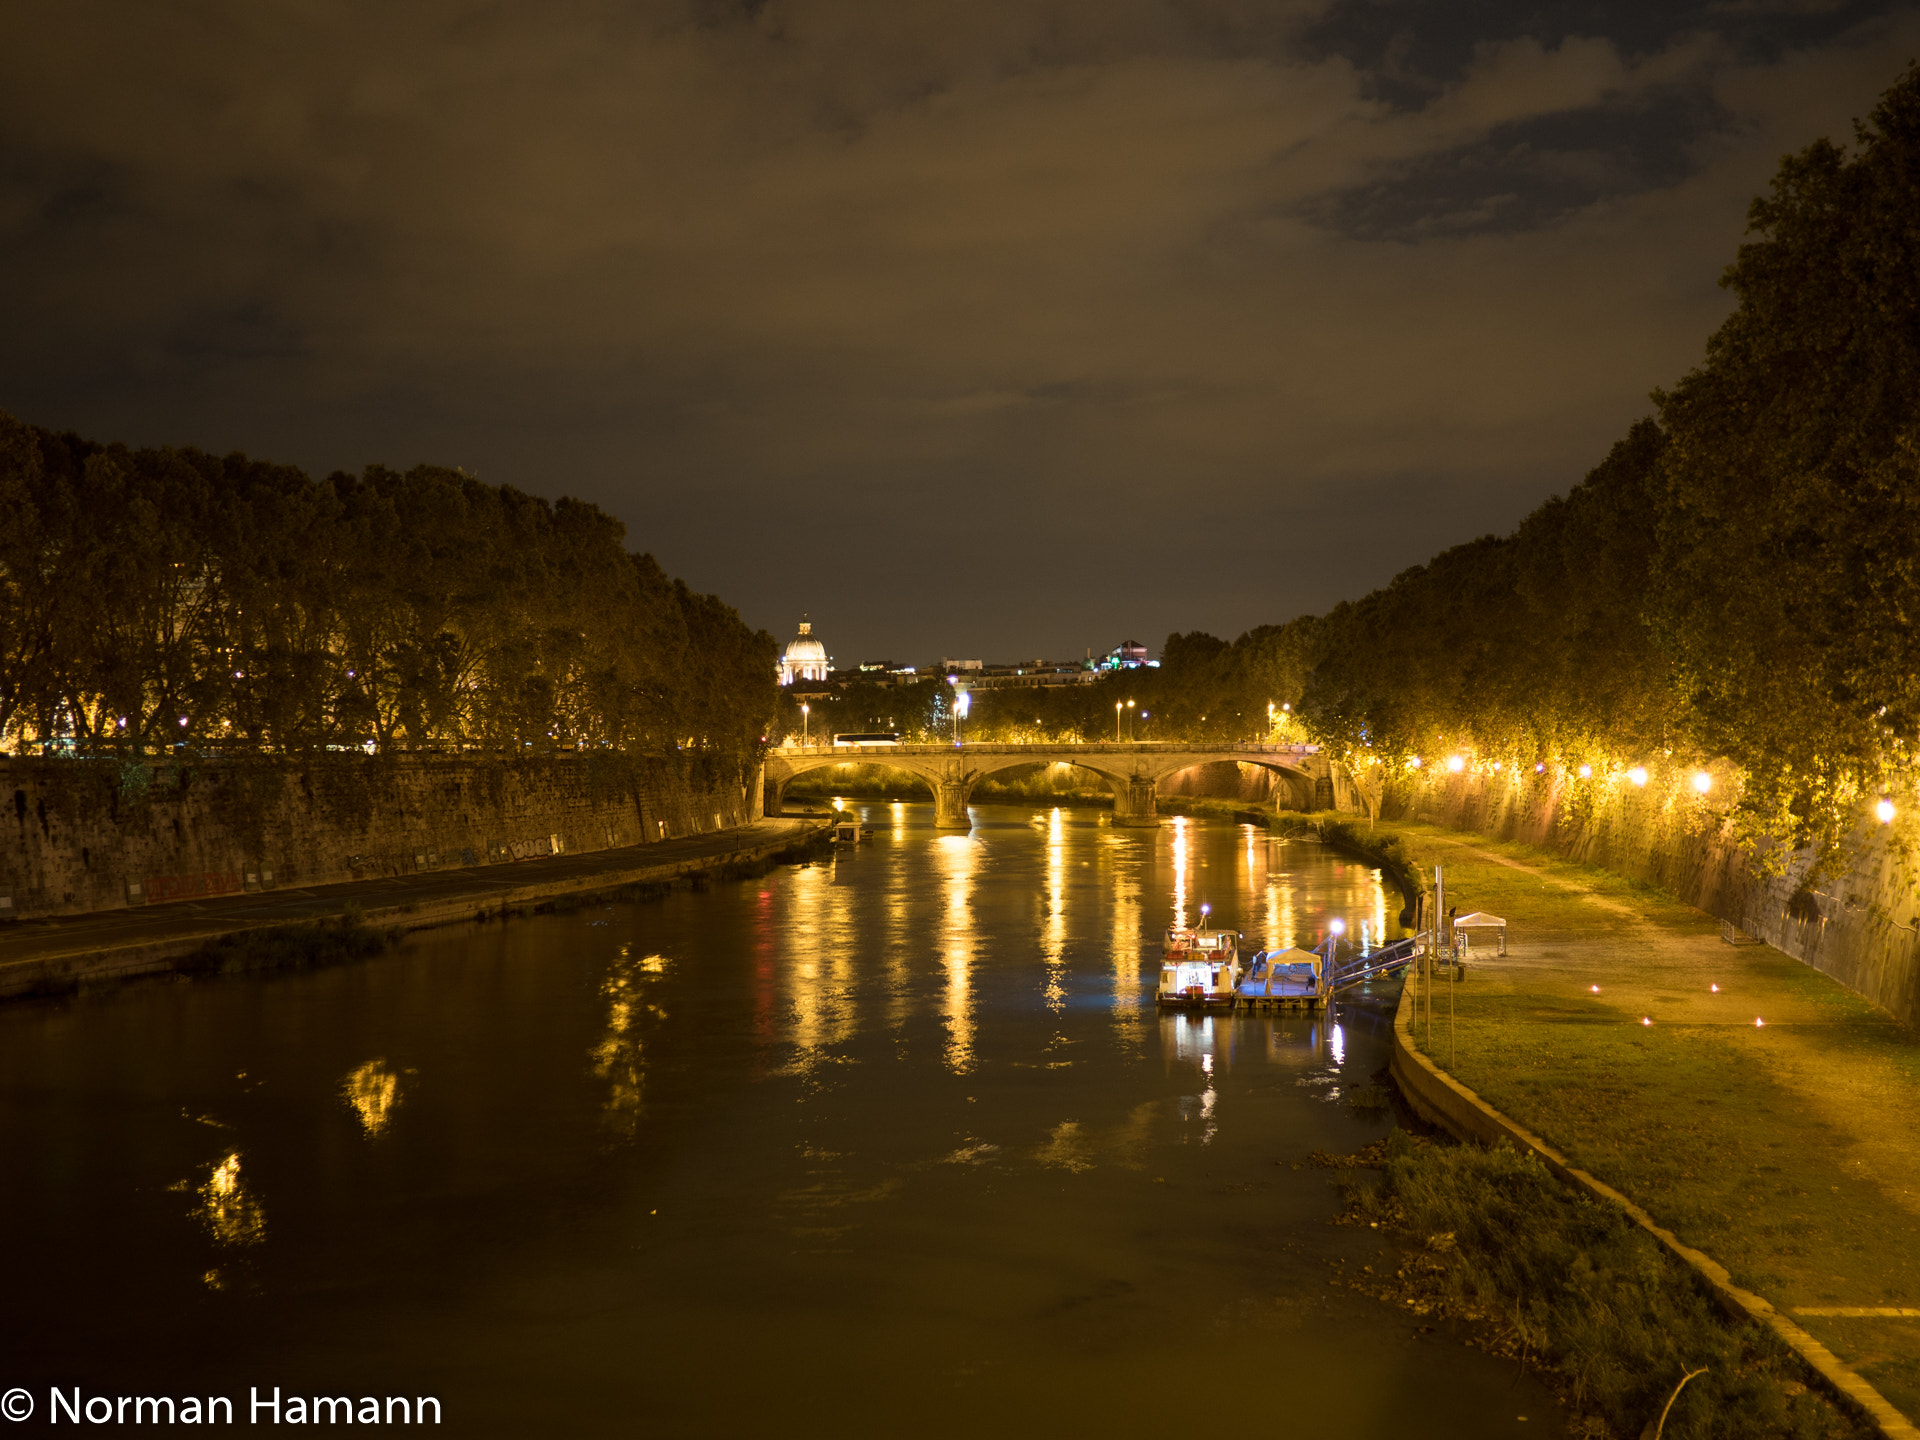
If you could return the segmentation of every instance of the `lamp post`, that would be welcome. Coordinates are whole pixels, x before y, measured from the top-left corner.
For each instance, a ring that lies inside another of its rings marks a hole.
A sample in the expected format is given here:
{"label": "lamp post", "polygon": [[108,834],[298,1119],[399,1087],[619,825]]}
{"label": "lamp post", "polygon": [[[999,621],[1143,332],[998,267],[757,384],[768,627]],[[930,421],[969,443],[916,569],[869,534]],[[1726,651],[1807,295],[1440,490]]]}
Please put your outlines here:
{"label": "lamp post", "polygon": [[1123,707],[1122,702],[1116,702],[1115,708],[1116,712],[1116,743],[1120,743],[1121,737],[1121,714]]}
{"label": "lamp post", "polygon": [[803,748],[808,748],[810,744],[809,733],[809,719],[810,709],[808,704],[804,702],[801,705],[803,720]]}
{"label": "lamp post", "polygon": [[961,691],[957,696],[954,709],[955,745],[960,746],[963,742],[962,724],[970,709],[970,696],[968,691]]}
{"label": "lamp post", "polygon": [[1125,702],[1128,713],[1127,720],[1127,741],[1132,742],[1134,738],[1133,719],[1132,713],[1136,704],[1135,700],[1130,699]]}

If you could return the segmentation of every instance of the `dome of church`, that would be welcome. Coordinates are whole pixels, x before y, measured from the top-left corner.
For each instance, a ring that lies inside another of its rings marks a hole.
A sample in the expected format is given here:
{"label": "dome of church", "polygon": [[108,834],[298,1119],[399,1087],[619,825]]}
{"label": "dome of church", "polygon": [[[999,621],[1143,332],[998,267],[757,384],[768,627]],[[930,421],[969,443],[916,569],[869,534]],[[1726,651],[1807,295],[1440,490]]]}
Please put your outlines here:
{"label": "dome of church", "polygon": [[830,659],[822,642],[813,636],[810,622],[804,615],[796,637],[785,649],[781,665],[781,683],[790,684],[797,680],[824,681],[829,678]]}

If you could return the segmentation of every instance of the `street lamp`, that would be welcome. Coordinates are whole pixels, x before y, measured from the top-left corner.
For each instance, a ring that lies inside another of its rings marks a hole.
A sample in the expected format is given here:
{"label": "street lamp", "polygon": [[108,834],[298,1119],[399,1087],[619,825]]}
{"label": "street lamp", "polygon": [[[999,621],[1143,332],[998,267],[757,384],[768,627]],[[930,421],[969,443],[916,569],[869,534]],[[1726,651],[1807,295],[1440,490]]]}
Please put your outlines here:
{"label": "street lamp", "polygon": [[1136,704],[1135,700],[1130,699],[1125,702],[1128,711],[1127,724],[1128,741],[1132,741],[1134,737],[1132,712]]}
{"label": "street lamp", "polygon": [[803,718],[803,749],[810,744],[809,735],[809,705],[803,701],[801,707]]}
{"label": "street lamp", "polygon": [[958,747],[962,742],[962,722],[969,712],[970,708],[970,693],[962,690],[957,696],[954,709],[955,725],[955,743]]}
{"label": "street lamp", "polygon": [[1121,714],[1123,707],[1122,702],[1116,702],[1115,708],[1116,712],[1116,743],[1119,743],[1121,739]]}

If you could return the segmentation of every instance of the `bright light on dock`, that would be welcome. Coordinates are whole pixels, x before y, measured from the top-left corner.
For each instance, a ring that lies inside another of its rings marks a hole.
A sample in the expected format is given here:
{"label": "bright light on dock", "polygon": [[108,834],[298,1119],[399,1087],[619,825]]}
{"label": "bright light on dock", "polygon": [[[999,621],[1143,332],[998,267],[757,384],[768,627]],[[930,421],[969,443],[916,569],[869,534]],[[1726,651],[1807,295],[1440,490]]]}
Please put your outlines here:
{"label": "bright light on dock", "polygon": [[1649,1026],[1652,1024],[1650,1017],[1643,1017],[1641,1022],[1643,1026]]}

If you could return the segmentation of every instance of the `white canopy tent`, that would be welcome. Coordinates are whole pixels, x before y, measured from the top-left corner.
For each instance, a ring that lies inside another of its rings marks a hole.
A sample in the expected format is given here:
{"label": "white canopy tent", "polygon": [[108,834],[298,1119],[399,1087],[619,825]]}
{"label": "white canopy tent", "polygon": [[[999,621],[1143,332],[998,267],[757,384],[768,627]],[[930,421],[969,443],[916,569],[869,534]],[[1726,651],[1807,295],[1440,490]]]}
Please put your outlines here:
{"label": "white canopy tent", "polygon": [[1498,942],[1498,955],[1506,955],[1506,921],[1502,918],[1483,912],[1477,912],[1457,917],[1451,923],[1451,929],[1457,941],[1464,938],[1462,932],[1477,930],[1497,930],[1499,935]]}

